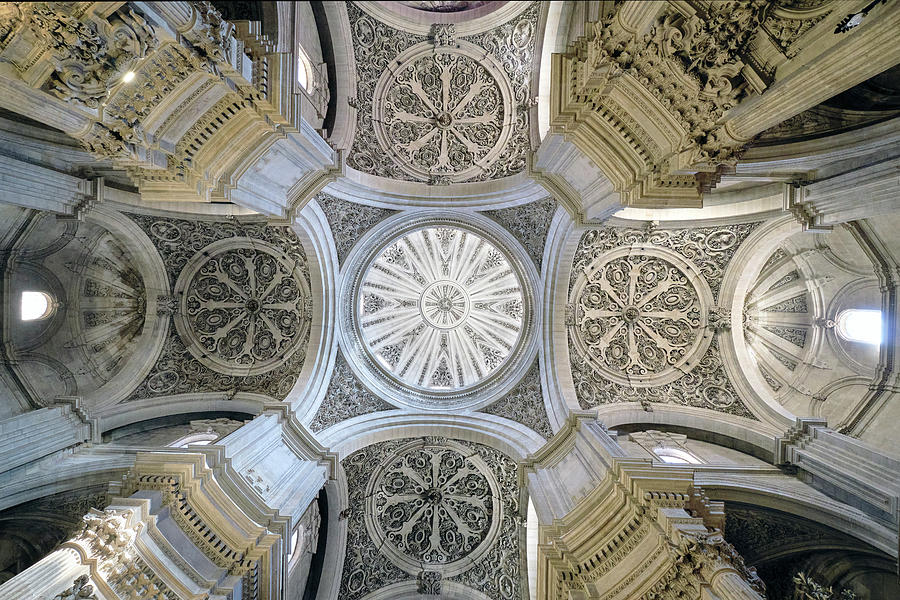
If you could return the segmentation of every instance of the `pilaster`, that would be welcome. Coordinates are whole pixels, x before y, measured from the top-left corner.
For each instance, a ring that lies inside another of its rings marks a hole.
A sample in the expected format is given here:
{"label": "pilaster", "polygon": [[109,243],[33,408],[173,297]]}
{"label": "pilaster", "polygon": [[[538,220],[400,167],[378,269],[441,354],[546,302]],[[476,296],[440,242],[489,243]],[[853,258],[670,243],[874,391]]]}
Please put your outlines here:
{"label": "pilaster", "polygon": [[832,430],[820,419],[798,418],[796,424],[777,440],[775,463],[795,467],[798,478],[827,495],[859,509],[880,523],[896,531],[900,525],[900,462],[879,452],[865,443]]}

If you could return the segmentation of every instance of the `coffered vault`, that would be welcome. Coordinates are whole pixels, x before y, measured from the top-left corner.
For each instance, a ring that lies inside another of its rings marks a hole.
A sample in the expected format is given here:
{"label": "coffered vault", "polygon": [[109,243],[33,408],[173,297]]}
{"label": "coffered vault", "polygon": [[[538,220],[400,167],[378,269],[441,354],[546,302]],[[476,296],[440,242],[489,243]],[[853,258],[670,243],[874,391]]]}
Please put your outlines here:
{"label": "coffered vault", "polygon": [[[0,599],[487,600],[882,598],[900,596],[897,572],[900,484],[898,356],[900,64],[900,6],[888,1],[694,0],[686,2],[0,2],[0,263],[4,304],[0,366]],[[871,341],[847,329],[863,313],[882,328]],[[44,299],[41,310],[26,312],[28,298]]]}

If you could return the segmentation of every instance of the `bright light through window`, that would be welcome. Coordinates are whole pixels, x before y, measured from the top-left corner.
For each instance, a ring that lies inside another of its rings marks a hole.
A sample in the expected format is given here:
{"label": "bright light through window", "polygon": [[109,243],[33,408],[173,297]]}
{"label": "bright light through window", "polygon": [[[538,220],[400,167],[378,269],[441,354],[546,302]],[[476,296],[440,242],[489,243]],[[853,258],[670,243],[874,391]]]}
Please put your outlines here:
{"label": "bright light through window", "polygon": [[659,447],[654,450],[654,454],[663,462],[669,464],[698,464],[699,462],[697,458],[688,452],[674,448],[668,447]]}
{"label": "bright light through window", "polygon": [[838,333],[847,340],[868,344],[879,345],[882,340],[882,322],[881,311],[875,310],[849,309],[840,313],[837,322]]}
{"label": "bright light through window", "polygon": [[312,67],[312,63],[302,48],[298,48],[298,82],[303,89],[307,91],[311,91]]}
{"label": "bright light through window", "polygon": [[26,321],[37,320],[45,318],[50,315],[52,308],[52,300],[49,295],[42,292],[30,291],[24,291],[21,297],[21,320]]}
{"label": "bright light through window", "polygon": [[689,461],[683,458],[674,456],[664,455],[659,456],[663,463],[674,464],[689,464]]}

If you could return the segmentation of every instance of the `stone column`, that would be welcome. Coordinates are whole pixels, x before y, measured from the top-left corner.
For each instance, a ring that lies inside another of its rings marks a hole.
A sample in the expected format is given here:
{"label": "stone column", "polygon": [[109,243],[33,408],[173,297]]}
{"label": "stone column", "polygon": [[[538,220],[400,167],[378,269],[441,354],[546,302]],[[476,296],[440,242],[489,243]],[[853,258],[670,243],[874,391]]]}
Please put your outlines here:
{"label": "stone column", "polygon": [[714,593],[722,600],[760,600],[765,597],[760,595],[754,588],[750,586],[743,576],[731,569],[726,568],[717,572],[711,579],[711,586]]}
{"label": "stone column", "polygon": [[290,534],[335,468],[336,457],[327,453],[304,429],[285,405],[276,405],[215,444],[182,451],[139,452],[129,476],[111,485],[111,492],[118,495],[104,511],[92,510],[85,518],[84,530],[42,561],[0,586],[0,600],[60,596],[61,600],[76,598],[171,600],[175,598],[209,598],[276,599],[294,596],[285,572]]}

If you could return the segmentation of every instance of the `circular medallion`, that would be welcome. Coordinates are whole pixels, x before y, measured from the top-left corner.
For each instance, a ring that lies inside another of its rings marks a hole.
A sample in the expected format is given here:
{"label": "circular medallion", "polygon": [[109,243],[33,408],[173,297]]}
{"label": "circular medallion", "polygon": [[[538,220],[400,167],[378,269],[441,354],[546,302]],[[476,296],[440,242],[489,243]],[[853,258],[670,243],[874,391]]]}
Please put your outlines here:
{"label": "circular medallion", "polygon": [[401,448],[384,462],[372,475],[368,484],[366,522],[371,537],[400,568],[417,575],[423,568],[440,571],[447,575],[467,568],[488,549],[497,533],[502,516],[499,489],[490,470],[477,454],[456,443],[446,442],[439,445],[418,441]]}
{"label": "circular medallion", "polygon": [[469,314],[470,302],[465,290],[456,282],[448,280],[441,280],[431,284],[422,292],[419,302],[420,310],[425,321],[434,328],[441,329],[452,329],[461,324]]}
{"label": "circular medallion", "polygon": [[618,383],[636,386],[660,385],[681,377],[689,359],[706,350],[711,339],[704,334],[711,294],[707,286],[688,263],[676,255],[652,249],[621,248],[600,256],[577,278],[570,297],[574,309],[573,322],[570,327],[577,351],[605,376]]}
{"label": "circular medallion", "polygon": [[417,179],[430,182],[436,181],[461,182],[479,174],[498,158],[509,139],[514,118],[510,86],[500,67],[481,50],[471,50],[465,41],[456,45],[435,47],[430,44],[419,45],[398,58],[399,67],[385,71],[376,87],[373,120],[376,136],[384,149],[393,157],[399,167]]}
{"label": "circular medallion", "polygon": [[484,379],[501,366],[517,343],[522,329],[523,297],[520,280],[504,255],[493,245],[474,233],[451,227],[428,227],[403,234],[383,248],[369,265],[359,286],[358,319],[361,337],[366,349],[383,369],[408,386],[426,390],[453,390],[469,387]]}
{"label": "circular medallion", "polygon": [[257,239],[233,238],[211,244],[189,261],[176,282],[175,290],[180,298],[180,309],[175,316],[176,329],[195,358],[213,370],[231,375],[254,375],[266,372],[284,363],[307,339],[310,317],[305,305],[311,297],[307,283],[298,265],[280,249]]}

